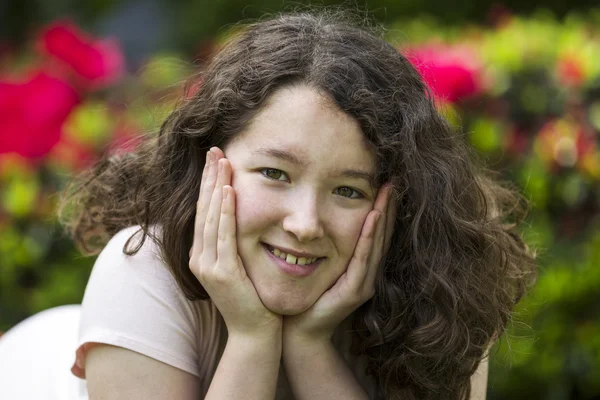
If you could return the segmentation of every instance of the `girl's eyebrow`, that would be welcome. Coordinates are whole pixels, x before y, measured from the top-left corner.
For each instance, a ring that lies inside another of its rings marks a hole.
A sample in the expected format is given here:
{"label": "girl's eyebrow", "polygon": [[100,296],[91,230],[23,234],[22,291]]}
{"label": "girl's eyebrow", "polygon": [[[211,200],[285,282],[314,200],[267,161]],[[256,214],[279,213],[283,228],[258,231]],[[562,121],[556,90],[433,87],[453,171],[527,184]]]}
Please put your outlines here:
{"label": "girl's eyebrow", "polygon": [[[307,163],[292,153],[284,150],[272,148],[260,148],[252,151],[252,154],[267,156],[279,159],[304,168],[307,166]],[[334,170],[330,175],[336,177],[342,176],[348,178],[365,180],[370,185],[374,180],[374,174],[366,171],[353,169]]]}
{"label": "girl's eyebrow", "polygon": [[360,179],[366,181],[370,185],[374,180],[374,174],[365,171],[350,169],[345,169],[343,170],[336,171],[331,175],[336,176],[342,176],[353,179]]}
{"label": "girl's eyebrow", "polygon": [[252,154],[268,156],[276,158],[290,163],[302,167],[306,167],[307,165],[305,162],[292,153],[287,151],[278,149],[270,148],[258,148],[260,149],[253,150]]}

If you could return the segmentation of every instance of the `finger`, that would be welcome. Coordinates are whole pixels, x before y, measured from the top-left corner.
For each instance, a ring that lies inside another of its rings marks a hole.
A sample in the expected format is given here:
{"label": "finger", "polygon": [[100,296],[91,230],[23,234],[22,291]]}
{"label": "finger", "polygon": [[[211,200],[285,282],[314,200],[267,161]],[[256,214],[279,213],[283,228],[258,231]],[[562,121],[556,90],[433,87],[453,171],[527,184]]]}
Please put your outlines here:
{"label": "finger", "polygon": [[373,208],[374,209],[385,214],[387,205],[390,192],[393,187],[389,184],[384,184],[380,189],[377,194],[377,196]]}
{"label": "finger", "polygon": [[202,175],[199,191],[198,201],[196,202],[195,227],[193,241],[192,246],[189,251],[189,256],[191,260],[194,248],[194,244],[199,245],[200,243],[196,239],[196,233],[199,231],[195,228],[198,224],[198,215],[200,200],[202,197],[202,192],[206,185],[207,178],[210,160],[209,156],[210,150],[205,157],[205,162],[203,170]]}
{"label": "finger", "polygon": [[225,158],[224,152],[218,147],[214,146],[215,147],[211,147],[210,151],[216,156],[217,160],[223,158]]}
{"label": "finger", "polygon": [[206,154],[206,161],[201,183],[199,196],[196,207],[195,229],[193,245],[193,249],[196,251],[201,252],[203,248],[203,240],[204,226],[216,180],[217,175],[217,171],[214,154],[210,151]]}
{"label": "finger", "polygon": [[205,162],[202,174],[200,186],[199,191],[198,199],[196,203],[196,209],[194,227],[194,235],[192,239],[192,246],[189,250],[189,257],[191,261],[195,243],[197,246],[199,243],[197,240],[196,236],[197,231],[196,227],[198,224],[198,212],[202,190],[205,186],[205,182],[207,178],[207,173],[209,161],[208,152],[205,157]]}
{"label": "finger", "polygon": [[236,230],[235,207],[235,193],[232,187],[228,185],[224,185],[222,191],[222,202],[218,233],[218,237],[217,252],[220,265],[229,266],[233,269],[237,264],[237,251]]}
{"label": "finger", "polygon": [[[384,246],[386,235],[386,227],[387,215],[382,214],[378,220],[375,230],[371,253],[368,260],[366,270],[366,276],[364,280],[365,288],[372,288],[378,273],[384,253]],[[389,193],[385,196],[389,198]]]}
{"label": "finger", "polygon": [[[378,264],[380,258],[383,252],[386,235],[386,229],[387,211],[393,187],[392,185],[385,183],[379,191],[373,208],[379,212],[383,217],[377,225],[374,238],[374,247],[369,261]],[[375,271],[378,269],[374,267]]]}
{"label": "finger", "polygon": [[219,223],[221,211],[223,189],[223,186],[229,183],[231,172],[228,160],[226,159],[221,159],[217,162],[218,166],[217,178],[212,195],[204,226],[203,246],[203,256],[206,256],[206,261],[209,263],[216,259],[217,253],[216,254],[217,244]]}
{"label": "finger", "polygon": [[201,192],[207,179],[208,171],[210,163],[210,154],[211,154],[210,150],[206,153],[205,158],[205,162],[202,174],[200,186],[200,190]]}
{"label": "finger", "polygon": [[346,273],[350,284],[353,290],[359,290],[363,285],[367,273],[369,257],[370,257],[373,247],[373,243],[378,220],[379,220],[382,214],[374,210],[369,213],[367,217],[348,267]]}
{"label": "finger", "polygon": [[207,152],[205,165],[202,176],[199,198],[198,198],[195,222],[195,230],[194,241],[190,254],[191,258],[191,252],[194,248],[201,252],[203,248],[203,235],[204,225],[210,202],[216,181],[218,160],[223,157],[223,152],[217,147],[213,147]]}
{"label": "finger", "polygon": [[369,263],[369,267],[365,281],[365,288],[373,289],[377,277],[389,249],[395,226],[396,210],[396,199],[394,189],[391,185],[387,189],[385,206],[386,212],[379,222],[374,240],[374,246]]}

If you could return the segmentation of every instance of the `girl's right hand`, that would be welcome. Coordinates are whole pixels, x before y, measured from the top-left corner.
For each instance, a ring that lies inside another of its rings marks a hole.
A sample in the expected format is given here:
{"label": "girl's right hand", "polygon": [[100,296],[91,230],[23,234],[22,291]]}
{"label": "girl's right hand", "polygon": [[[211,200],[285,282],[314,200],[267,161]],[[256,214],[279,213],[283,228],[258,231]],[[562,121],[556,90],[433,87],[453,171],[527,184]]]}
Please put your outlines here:
{"label": "girl's right hand", "polygon": [[232,172],[230,163],[219,148],[212,148],[207,155],[207,159],[202,176],[199,198],[197,204],[193,245],[190,251],[190,269],[202,285],[224,318],[230,336],[238,334],[245,336],[264,336],[267,330],[273,333],[281,331],[282,317],[270,311],[263,305],[253,284],[249,278],[237,250],[235,206],[235,192],[230,185]]}

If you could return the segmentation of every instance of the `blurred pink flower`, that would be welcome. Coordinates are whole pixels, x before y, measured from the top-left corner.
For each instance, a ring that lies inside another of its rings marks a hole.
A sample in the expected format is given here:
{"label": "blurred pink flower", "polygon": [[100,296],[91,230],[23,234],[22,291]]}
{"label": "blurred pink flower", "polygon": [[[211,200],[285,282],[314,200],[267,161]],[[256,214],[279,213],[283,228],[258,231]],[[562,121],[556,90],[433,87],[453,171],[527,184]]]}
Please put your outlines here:
{"label": "blurred pink flower", "polygon": [[480,93],[483,89],[482,80],[480,76],[480,63],[473,51],[465,47],[454,47],[438,44],[431,44],[423,47],[411,49],[405,52],[409,61],[413,64],[435,96],[439,101],[454,103]]}
{"label": "blurred pink flower", "polygon": [[34,76],[24,83],[0,82],[0,153],[16,153],[29,159],[39,158],[45,155],[54,147],[61,137],[62,126],[71,111],[79,103],[79,96],[69,84],[42,71],[38,71]]}
{"label": "blurred pink flower", "polygon": [[118,43],[113,40],[98,40],[91,37],[80,30],[72,23],[65,21],[59,21],[47,27],[42,33],[39,41],[41,49],[45,52],[66,64],[89,84],[93,86],[111,83],[122,75],[124,68],[124,57]]}

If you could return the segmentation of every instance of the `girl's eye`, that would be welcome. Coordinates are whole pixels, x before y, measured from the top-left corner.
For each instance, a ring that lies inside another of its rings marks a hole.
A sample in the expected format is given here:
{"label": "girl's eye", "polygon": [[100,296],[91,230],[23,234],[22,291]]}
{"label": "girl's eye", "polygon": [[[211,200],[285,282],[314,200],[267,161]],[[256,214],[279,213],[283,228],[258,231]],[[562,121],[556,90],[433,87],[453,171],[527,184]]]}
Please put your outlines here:
{"label": "girl's eye", "polygon": [[344,197],[355,199],[364,197],[360,192],[354,189],[347,187],[342,187],[335,189],[335,192],[340,195]]}
{"label": "girl's eye", "polygon": [[286,181],[288,181],[288,179],[284,172],[280,170],[276,169],[269,168],[265,168],[260,170],[261,173],[266,177],[273,180]]}

